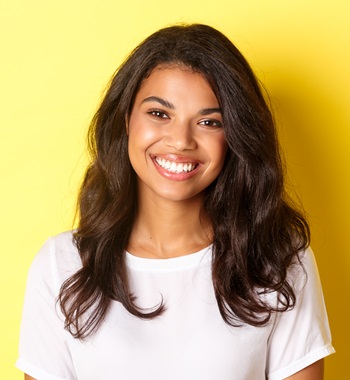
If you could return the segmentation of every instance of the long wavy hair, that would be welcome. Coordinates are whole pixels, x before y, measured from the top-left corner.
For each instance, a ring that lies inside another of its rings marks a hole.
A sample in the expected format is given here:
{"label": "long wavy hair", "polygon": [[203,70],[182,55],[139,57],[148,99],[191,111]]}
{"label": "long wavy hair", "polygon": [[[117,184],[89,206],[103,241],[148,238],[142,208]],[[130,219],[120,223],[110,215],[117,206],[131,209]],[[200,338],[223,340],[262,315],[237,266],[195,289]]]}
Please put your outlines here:
{"label": "long wavy hair", "polygon": [[[228,38],[214,28],[199,24],[168,26],[156,32],[142,42],[129,56],[116,72],[89,129],[89,147],[92,159],[84,178],[78,201],[79,225],[73,237],[82,261],[82,268],[63,283],[58,300],[66,320],[65,327],[74,337],[82,339],[96,331],[104,319],[112,300],[119,301],[131,314],[144,319],[154,318],[164,312],[164,304],[157,305],[151,310],[142,310],[135,305],[135,294],[130,292],[124,254],[131,232],[137,208],[137,194],[136,175],[131,166],[128,155],[126,128],[126,120],[132,109],[135,97],[143,80],[159,65],[170,64],[184,65],[205,77],[216,96],[222,110],[223,126],[228,146],[224,167],[218,177],[207,189],[203,210],[210,218],[213,228],[213,245],[212,278],[218,306],[223,319],[233,327],[244,323],[263,327],[270,319],[272,313],[285,311],[293,307],[296,299],[293,287],[288,278],[288,270],[294,262],[300,262],[298,253],[309,245],[309,229],[306,220],[288,198],[284,189],[283,167],[273,118],[256,77],[246,60]],[[277,295],[278,302],[272,306],[262,295],[273,292]]]}

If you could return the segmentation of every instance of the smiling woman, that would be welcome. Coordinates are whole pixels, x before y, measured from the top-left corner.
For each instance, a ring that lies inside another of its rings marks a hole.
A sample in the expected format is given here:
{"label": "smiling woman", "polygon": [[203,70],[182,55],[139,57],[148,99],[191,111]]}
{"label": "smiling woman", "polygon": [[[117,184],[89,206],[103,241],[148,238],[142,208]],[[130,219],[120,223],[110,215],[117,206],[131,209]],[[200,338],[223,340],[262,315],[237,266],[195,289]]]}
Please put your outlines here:
{"label": "smiling woman", "polygon": [[254,75],[244,57],[224,35],[209,26],[196,24],[165,28],[153,34],[137,47],[115,74],[104,99],[92,122],[89,134],[92,159],[82,186],[79,201],[80,222],[76,231],[66,232],[48,240],[33,262],[29,276],[21,332],[20,356],[16,366],[37,380],[90,379],[174,379],[229,380],[298,379],[319,380],[323,378],[323,358],[333,352],[329,327],[316,265],[309,243],[309,228],[303,216],[290,202],[285,194],[281,161],[274,123]]}

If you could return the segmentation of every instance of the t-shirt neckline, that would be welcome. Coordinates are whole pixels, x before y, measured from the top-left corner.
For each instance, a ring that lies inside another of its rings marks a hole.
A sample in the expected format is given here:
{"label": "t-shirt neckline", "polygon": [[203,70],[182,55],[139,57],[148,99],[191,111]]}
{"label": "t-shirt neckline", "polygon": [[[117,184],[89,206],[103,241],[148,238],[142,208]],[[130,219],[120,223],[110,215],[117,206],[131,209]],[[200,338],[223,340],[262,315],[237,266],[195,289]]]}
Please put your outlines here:
{"label": "t-shirt neckline", "polygon": [[126,251],[125,252],[126,265],[131,269],[153,271],[159,271],[188,269],[194,267],[198,267],[202,263],[206,262],[211,259],[212,244],[204,248],[199,251],[185,255],[172,258],[164,259],[156,259],[138,257]]}

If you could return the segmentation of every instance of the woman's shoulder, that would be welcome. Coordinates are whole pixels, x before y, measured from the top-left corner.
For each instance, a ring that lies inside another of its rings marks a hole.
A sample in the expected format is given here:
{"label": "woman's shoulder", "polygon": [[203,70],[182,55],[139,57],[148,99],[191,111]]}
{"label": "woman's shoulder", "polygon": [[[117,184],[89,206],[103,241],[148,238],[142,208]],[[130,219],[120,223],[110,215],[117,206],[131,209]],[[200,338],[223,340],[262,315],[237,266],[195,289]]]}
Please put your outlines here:
{"label": "woman's shoulder", "polygon": [[53,255],[56,259],[67,259],[70,261],[79,258],[79,253],[74,241],[74,231],[66,231],[54,236],[49,237],[44,243],[36,256],[35,260],[43,261],[47,260],[52,259]]}
{"label": "woman's shoulder", "polygon": [[314,276],[318,276],[318,270],[315,255],[311,247],[309,246],[303,250],[299,252],[298,256],[294,259],[294,263],[291,266],[289,270],[289,277],[300,278],[304,278],[304,281],[309,275]]}
{"label": "woman's shoulder", "polygon": [[323,299],[321,282],[318,268],[317,264],[317,260],[313,251],[310,246],[304,250],[299,252],[298,257],[296,257],[293,264],[289,268],[287,277],[288,283],[292,286],[295,293],[296,299],[297,304],[301,302],[301,298],[310,298],[318,296],[320,300]]}
{"label": "woman's shoulder", "polygon": [[54,280],[58,286],[71,275],[81,268],[81,259],[73,238],[74,231],[67,231],[48,238],[35,256],[30,268],[29,274],[32,278],[34,276],[44,280],[45,278],[51,282]]}

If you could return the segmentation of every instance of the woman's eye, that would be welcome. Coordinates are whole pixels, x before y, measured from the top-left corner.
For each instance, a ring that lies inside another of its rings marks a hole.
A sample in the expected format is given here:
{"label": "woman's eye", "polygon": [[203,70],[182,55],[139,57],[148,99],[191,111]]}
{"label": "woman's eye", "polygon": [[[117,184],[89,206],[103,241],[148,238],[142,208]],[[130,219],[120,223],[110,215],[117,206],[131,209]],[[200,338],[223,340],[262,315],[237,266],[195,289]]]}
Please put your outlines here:
{"label": "woman's eye", "polygon": [[199,124],[209,127],[214,127],[218,128],[222,127],[222,123],[220,121],[213,119],[207,119],[200,121]]}
{"label": "woman's eye", "polygon": [[149,114],[157,118],[161,118],[166,119],[164,118],[169,118],[167,114],[161,111],[157,110],[152,110],[148,111],[148,113]]}

